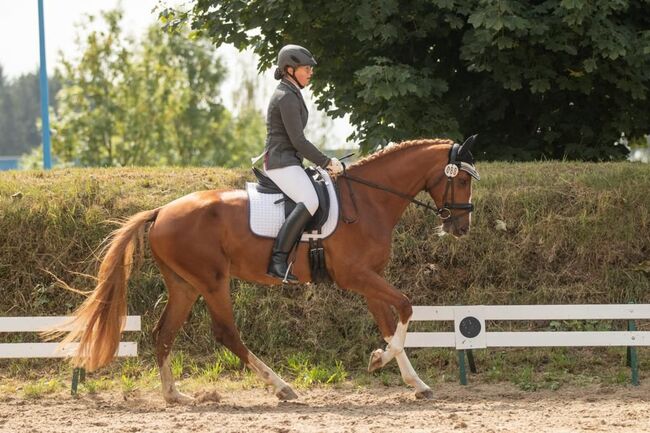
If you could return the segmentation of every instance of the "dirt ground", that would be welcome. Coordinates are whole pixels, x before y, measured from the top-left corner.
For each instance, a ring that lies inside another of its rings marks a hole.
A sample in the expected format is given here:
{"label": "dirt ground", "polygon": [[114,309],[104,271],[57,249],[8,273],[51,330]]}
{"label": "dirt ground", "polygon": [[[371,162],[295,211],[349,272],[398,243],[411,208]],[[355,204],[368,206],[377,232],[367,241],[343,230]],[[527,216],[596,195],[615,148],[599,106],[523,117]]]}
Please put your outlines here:
{"label": "dirt ground", "polygon": [[46,432],[68,433],[115,432],[262,432],[266,433],[315,432],[443,432],[459,431],[488,433],[493,432],[533,433],[606,432],[650,432],[650,386],[595,386],[580,388],[562,388],[557,391],[525,392],[506,384],[460,386],[453,383],[434,386],[435,399],[427,401],[418,401],[411,390],[403,387],[356,389],[351,387],[298,390],[300,399],[290,402],[281,402],[263,389],[242,390],[221,392],[221,402],[208,401],[187,406],[167,406],[158,393],[147,391],[128,395],[106,392],[74,398],[62,393],[34,399],[4,395],[0,397],[0,432]]}

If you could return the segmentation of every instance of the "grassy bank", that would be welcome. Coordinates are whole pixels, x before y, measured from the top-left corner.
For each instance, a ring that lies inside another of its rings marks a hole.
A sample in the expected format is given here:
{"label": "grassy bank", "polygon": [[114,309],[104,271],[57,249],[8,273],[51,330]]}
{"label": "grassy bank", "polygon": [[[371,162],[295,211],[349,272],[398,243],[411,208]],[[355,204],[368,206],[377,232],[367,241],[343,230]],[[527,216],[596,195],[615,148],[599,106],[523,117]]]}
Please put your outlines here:
{"label": "grassy bank", "polygon": [[[475,210],[471,235],[464,238],[438,237],[433,229],[440,222],[420,209],[410,205],[394,233],[393,256],[386,277],[419,305],[566,303],[650,303],[650,166],[630,163],[595,164],[546,162],[522,164],[488,163],[478,165],[484,180],[474,185]],[[249,172],[217,169],[95,169],[0,173],[0,316],[69,314],[84,298],[60,288],[53,274],[80,290],[91,289],[97,266],[95,253],[102,239],[115,227],[105,220],[126,217],[140,210],[155,208],[194,190],[242,187]],[[352,373],[365,367],[369,353],[382,342],[363,301],[356,295],[328,286],[269,288],[236,281],[232,283],[237,322],[247,346],[273,364],[287,364],[287,358],[301,352],[309,355],[311,364],[334,370],[337,360]],[[160,276],[148,255],[142,268],[132,277],[129,293],[129,313],[143,315],[143,332],[139,338],[143,362],[152,365],[150,332],[166,301],[166,293]],[[212,340],[207,312],[200,301],[178,339],[178,348],[201,365],[210,365],[216,347]],[[455,362],[452,351],[416,351],[413,362],[420,371],[430,369],[434,381]],[[511,363],[526,368],[528,352],[507,351],[502,365]],[[582,329],[596,324],[563,322],[552,325],[567,329]],[[499,352],[486,352],[483,364],[491,367]],[[580,371],[581,357],[574,357],[570,349],[567,356],[578,364],[568,368]],[[622,324],[607,322],[596,325],[617,330]],[[3,341],[19,338],[23,341],[34,336],[3,336]],[[536,373],[523,371],[523,380]],[[553,351],[542,351],[542,359]]]}

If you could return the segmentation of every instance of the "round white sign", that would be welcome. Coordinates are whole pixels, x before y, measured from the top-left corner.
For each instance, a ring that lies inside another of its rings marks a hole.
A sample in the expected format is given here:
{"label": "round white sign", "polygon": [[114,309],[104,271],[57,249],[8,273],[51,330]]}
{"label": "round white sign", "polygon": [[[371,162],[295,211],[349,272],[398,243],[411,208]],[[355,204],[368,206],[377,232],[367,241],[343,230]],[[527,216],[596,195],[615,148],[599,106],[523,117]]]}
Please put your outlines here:
{"label": "round white sign", "polygon": [[456,177],[459,171],[458,166],[454,164],[449,164],[445,167],[444,171],[447,177]]}

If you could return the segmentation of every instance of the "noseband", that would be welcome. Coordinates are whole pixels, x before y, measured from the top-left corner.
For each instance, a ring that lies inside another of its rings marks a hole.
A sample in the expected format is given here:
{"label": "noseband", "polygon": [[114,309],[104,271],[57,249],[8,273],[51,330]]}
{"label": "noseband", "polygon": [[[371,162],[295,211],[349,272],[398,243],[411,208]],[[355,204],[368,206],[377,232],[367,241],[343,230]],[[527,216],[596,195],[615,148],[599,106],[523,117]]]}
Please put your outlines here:
{"label": "noseband", "polygon": [[[457,143],[454,143],[450,152],[449,159],[444,171],[447,177],[447,181],[443,198],[443,206],[439,209],[434,201],[434,207],[428,204],[420,201],[409,195],[385,186],[351,175],[347,173],[345,164],[343,164],[343,173],[339,176],[345,179],[347,183],[352,203],[355,211],[355,215],[358,215],[358,211],[355,196],[349,180],[380,190],[387,192],[405,199],[415,204],[433,212],[443,220],[453,220],[451,210],[456,209],[466,210],[469,214],[474,208],[472,203],[454,203],[454,179],[460,170],[465,171],[478,180],[481,178],[473,165],[458,160],[458,154],[461,146]],[[357,220],[357,217],[351,218],[342,215],[343,221],[348,224],[353,223]],[[448,193],[451,192],[451,202],[447,201]]]}

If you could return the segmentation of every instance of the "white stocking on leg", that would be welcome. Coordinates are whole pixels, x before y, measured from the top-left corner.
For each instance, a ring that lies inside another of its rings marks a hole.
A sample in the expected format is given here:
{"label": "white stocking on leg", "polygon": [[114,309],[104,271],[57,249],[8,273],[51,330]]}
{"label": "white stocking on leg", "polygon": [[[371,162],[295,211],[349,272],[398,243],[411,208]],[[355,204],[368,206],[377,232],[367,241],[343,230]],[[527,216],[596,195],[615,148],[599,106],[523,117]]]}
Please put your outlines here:
{"label": "white stocking on leg", "polygon": [[416,398],[423,399],[429,399],[433,397],[433,393],[429,386],[424,383],[419,377],[413,368],[405,352],[403,350],[395,356],[404,382],[416,388]]}
{"label": "white stocking on leg", "polygon": [[395,333],[392,337],[385,338],[388,344],[386,350],[378,349],[372,353],[368,367],[368,371],[372,372],[373,371],[384,366],[394,358],[397,354],[402,353],[406,337],[407,330],[409,321],[404,324],[399,321]]}
{"label": "white stocking on leg", "polygon": [[284,381],[272,370],[256,357],[253,353],[249,352],[248,357],[249,362],[247,365],[252,370],[268,385],[273,387],[275,395],[281,400],[290,400],[298,398],[297,394],[292,389],[288,384]]}
{"label": "white stocking on leg", "polygon": [[176,388],[175,383],[171,369],[170,364],[171,353],[167,355],[159,369],[162,385],[163,397],[167,403],[171,403],[188,404],[194,401],[194,398],[179,392]]}

